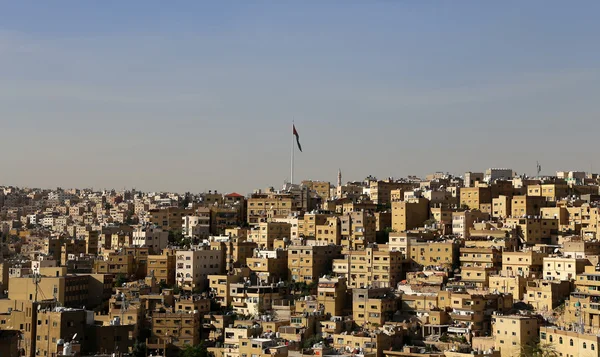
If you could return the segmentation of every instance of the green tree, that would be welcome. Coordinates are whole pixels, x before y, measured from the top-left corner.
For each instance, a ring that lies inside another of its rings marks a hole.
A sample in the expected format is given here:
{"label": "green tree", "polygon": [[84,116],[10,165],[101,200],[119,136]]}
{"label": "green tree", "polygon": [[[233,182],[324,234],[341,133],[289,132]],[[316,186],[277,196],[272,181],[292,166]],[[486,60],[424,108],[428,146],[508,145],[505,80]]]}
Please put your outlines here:
{"label": "green tree", "polygon": [[555,347],[552,343],[543,343],[537,340],[530,343],[521,346],[520,350],[519,357],[558,357],[559,355]]}
{"label": "green tree", "polygon": [[179,357],[208,357],[208,352],[206,347],[203,340],[201,343],[195,346],[187,345],[185,347],[179,354]]}
{"label": "green tree", "polygon": [[145,343],[144,342],[140,342],[136,340],[134,343],[132,353],[132,357],[146,357],[147,353],[147,348]]}
{"label": "green tree", "polygon": [[304,340],[303,339],[302,346],[304,348],[310,348],[314,345],[324,340],[322,338],[320,335],[312,335]]}
{"label": "green tree", "polygon": [[114,287],[122,287],[123,284],[127,281],[124,275],[123,274],[119,274],[114,281]]}

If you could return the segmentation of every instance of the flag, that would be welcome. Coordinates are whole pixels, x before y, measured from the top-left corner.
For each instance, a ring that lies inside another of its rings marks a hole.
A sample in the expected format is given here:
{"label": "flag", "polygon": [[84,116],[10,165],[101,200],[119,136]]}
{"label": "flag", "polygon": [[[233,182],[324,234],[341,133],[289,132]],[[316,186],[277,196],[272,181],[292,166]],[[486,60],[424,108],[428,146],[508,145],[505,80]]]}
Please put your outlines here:
{"label": "flag", "polygon": [[298,150],[299,148],[300,152],[302,152],[302,148],[300,143],[299,140],[299,135],[295,127],[295,125],[293,125],[293,135],[295,136],[298,147]]}

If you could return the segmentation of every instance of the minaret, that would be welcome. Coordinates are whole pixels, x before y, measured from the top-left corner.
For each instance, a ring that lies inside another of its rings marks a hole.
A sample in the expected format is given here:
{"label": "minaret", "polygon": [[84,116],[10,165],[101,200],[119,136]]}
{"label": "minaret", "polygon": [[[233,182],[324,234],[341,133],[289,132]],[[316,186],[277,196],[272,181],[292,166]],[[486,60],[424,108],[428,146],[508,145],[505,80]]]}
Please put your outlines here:
{"label": "minaret", "polygon": [[337,182],[337,187],[341,187],[342,185],[342,176],[341,169],[338,169]]}

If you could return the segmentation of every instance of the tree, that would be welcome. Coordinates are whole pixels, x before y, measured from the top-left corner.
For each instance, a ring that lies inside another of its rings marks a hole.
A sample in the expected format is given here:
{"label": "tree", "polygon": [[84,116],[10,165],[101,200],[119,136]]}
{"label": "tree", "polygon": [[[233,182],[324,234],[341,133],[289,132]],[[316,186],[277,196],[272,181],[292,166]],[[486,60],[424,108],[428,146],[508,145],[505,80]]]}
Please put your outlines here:
{"label": "tree", "polygon": [[537,340],[530,343],[521,346],[520,350],[519,357],[558,357],[559,355],[553,343],[543,343]]}
{"label": "tree", "polygon": [[320,335],[311,335],[311,336],[307,338],[303,341],[302,346],[304,348],[310,348],[314,345],[324,340],[322,338]]}
{"label": "tree", "polygon": [[119,274],[114,281],[114,286],[117,287],[122,287],[122,286],[126,281],[126,279],[124,275],[123,274]]}
{"label": "tree", "polygon": [[196,345],[197,346],[186,345],[184,349],[179,353],[179,357],[208,357],[208,352],[206,346],[204,345],[204,341],[201,341],[200,344]]}
{"label": "tree", "polygon": [[134,343],[132,353],[132,357],[146,357],[147,353],[147,348],[145,343],[144,342],[140,342],[136,340]]}

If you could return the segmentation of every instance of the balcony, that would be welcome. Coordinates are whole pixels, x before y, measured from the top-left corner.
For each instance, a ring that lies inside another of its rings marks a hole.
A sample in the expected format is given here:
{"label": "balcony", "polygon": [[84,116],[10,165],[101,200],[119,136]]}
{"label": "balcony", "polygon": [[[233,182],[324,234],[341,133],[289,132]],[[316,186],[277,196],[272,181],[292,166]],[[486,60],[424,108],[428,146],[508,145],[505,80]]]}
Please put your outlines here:
{"label": "balcony", "polygon": [[246,302],[241,302],[235,301],[231,303],[233,305],[231,306],[240,307],[245,307],[247,306]]}
{"label": "balcony", "polygon": [[474,314],[461,312],[462,313],[450,313],[450,317],[455,320],[464,321],[473,321],[474,319]]}

